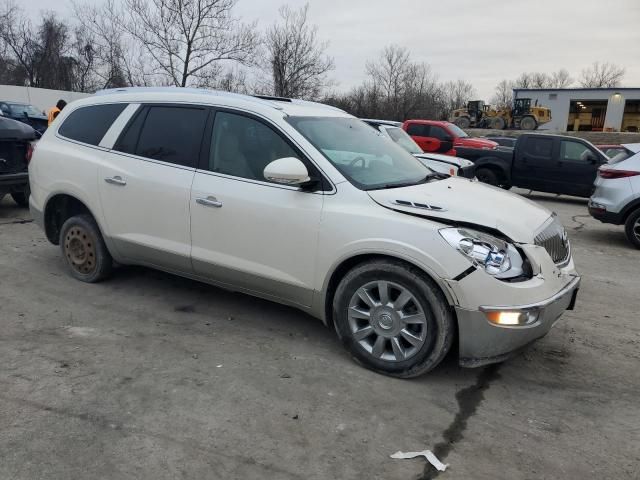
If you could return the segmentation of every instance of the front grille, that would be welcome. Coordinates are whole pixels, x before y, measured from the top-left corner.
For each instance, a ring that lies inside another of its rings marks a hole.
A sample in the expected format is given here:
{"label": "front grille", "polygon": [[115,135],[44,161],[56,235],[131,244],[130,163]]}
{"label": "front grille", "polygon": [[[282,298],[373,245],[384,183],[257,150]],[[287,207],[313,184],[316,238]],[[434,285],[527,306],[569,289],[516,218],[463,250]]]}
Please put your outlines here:
{"label": "front grille", "polygon": [[556,265],[560,266],[565,265],[569,261],[571,253],[570,243],[565,229],[557,218],[554,217],[553,221],[540,232],[535,238],[535,244],[544,247]]}

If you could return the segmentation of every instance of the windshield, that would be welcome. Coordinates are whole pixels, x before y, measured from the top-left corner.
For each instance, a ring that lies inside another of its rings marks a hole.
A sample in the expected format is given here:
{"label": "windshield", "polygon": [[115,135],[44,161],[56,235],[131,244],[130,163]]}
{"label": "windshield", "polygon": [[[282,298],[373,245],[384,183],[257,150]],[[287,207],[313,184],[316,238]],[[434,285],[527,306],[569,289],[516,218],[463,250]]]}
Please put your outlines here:
{"label": "windshield", "polygon": [[43,114],[33,106],[24,104],[9,104],[10,110],[11,108],[12,115],[17,116],[24,116],[25,113],[30,116],[40,116]]}
{"label": "windshield", "polygon": [[469,135],[456,125],[452,123],[448,123],[447,127],[454,135],[454,136],[463,138],[465,137],[469,137],[467,136]]}
{"label": "windshield", "polygon": [[323,154],[349,181],[360,189],[367,190],[405,186],[424,182],[431,171],[424,166],[413,156],[375,129],[355,118],[323,117],[287,117],[286,120]]}
{"label": "windshield", "polygon": [[422,154],[423,150],[419,146],[404,130],[398,127],[384,127],[386,131],[392,140],[399,145],[408,152],[412,154]]}

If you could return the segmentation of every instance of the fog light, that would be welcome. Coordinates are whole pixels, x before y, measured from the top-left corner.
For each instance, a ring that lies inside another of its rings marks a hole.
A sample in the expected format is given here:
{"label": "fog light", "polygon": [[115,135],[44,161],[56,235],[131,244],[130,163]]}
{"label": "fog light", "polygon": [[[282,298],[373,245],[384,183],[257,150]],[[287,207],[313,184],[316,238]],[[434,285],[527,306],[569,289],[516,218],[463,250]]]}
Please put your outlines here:
{"label": "fog light", "polygon": [[533,323],[537,320],[538,316],[537,312],[533,311],[489,311],[484,313],[489,321],[494,324],[504,326],[520,326],[529,325]]}

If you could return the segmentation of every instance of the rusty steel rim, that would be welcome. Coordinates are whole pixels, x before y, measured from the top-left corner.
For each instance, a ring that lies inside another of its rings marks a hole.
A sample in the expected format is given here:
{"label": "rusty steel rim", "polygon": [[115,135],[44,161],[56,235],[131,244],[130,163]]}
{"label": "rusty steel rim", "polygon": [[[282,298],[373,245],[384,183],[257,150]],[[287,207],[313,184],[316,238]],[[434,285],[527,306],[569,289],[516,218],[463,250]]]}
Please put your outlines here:
{"label": "rusty steel rim", "polygon": [[67,233],[65,239],[65,254],[69,263],[74,270],[82,274],[91,274],[96,268],[96,256],[95,243],[89,233],[83,227],[77,226],[73,226]]}

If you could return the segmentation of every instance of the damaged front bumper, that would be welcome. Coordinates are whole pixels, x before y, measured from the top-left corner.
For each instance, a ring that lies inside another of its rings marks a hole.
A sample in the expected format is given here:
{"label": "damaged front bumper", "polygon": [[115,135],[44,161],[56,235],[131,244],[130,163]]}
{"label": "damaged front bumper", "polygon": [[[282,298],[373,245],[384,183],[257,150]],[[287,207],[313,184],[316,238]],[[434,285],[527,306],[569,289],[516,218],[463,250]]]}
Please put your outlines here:
{"label": "damaged front bumper", "polygon": [[[570,282],[566,285],[556,294],[545,300],[531,304],[518,305],[483,306],[476,310],[472,310],[456,307],[460,335],[459,344],[459,363],[466,367],[476,367],[502,361],[532,342],[546,335],[562,314],[567,310],[572,310],[575,304],[580,283],[580,277],[575,274]],[[503,312],[517,314],[530,315],[533,320],[529,323],[524,323],[520,325],[499,325],[489,320],[491,312]]]}

